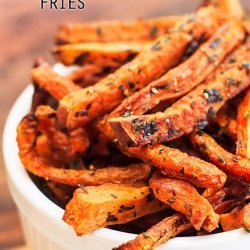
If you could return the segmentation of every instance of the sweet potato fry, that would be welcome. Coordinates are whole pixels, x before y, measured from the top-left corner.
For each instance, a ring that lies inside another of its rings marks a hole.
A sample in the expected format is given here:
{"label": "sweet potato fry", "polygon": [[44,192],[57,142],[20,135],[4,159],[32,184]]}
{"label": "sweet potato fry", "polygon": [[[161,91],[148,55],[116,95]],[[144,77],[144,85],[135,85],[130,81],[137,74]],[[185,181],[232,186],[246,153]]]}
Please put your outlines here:
{"label": "sweet potato fry", "polygon": [[[49,145],[51,149],[54,153],[53,159],[57,157],[58,162],[62,163],[63,162],[69,163],[69,162],[74,160],[79,157],[77,157],[76,153],[82,153],[86,152],[86,151],[89,146],[89,138],[87,138],[87,132],[85,128],[80,128],[70,133],[70,136],[67,134],[59,130],[56,125],[56,111],[48,106],[40,105],[42,106],[37,107],[35,114],[38,120],[38,130],[47,136]],[[76,142],[79,143],[76,148]]]}
{"label": "sweet potato fry", "polygon": [[19,150],[19,155],[22,162],[29,172],[30,172],[37,176],[56,182],[75,186],[79,184],[92,185],[100,185],[106,183],[116,183],[141,184],[145,182],[148,178],[151,170],[151,166],[146,164],[132,164],[126,167],[118,167],[114,166],[104,168],[93,171],[89,170],[85,170],[65,169],[55,167],[49,160],[38,155],[35,146],[38,128],[38,123],[37,118],[33,115],[29,114],[23,118],[17,129],[17,139]]}
{"label": "sweet potato fry", "polygon": [[67,76],[70,80],[74,82],[81,87],[84,88],[94,84],[99,81],[103,79],[105,77],[110,73],[113,73],[116,68],[98,66],[94,64],[88,64],[83,66],[82,66],[75,70]]}
{"label": "sweet potato fry", "polygon": [[75,130],[70,132],[69,136],[69,140],[71,147],[72,150],[74,154],[79,153],[83,154],[84,153],[86,152],[90,145],[90,142],[88,138],[86,130],[83,128],[79,128]]}
{"label": "sweet potato fry", "polygon": [[140,52],[147,46],[150,44],[146,42],[131,42],[127,43],[123,42],[114,42],[112,43],[84,43],[64,45],[60,46],[54,47],[52,51],[57,60],[66,65],[70,65],[75,64],[80,65],[89,64],[93,63],[99,66],[112,67],[118,67],[122,65],[122,64],[131,60]]}
{"label": "sweet potato fry", "polygon": [[236,229],[243,227],[247,232],[250,232],[250,203],[246,204],[248,205],[241,205],[229,213],[225,214],[222,214],[220,217],[220,224],[221,224],[224,231],[228,231]]}
{"label": "sweet potato fry", "polygon": [[56,40],[57,40],[57,44],[78,43],[87,42],[110,42],[123,41],[127,42],[134,41],[153,40],[158,36],[164,34],[178,22],[184,17],[172,16],[169,17],[161,17],[153,19],[145,20],[141,19],[133,21],[128,22],[110,21],[106,21],[91,23],[70,23],[64,24],[59,27]]}
{"label": "sweet potato fry", "polygon": [[235,198],[229,200],[227,200],[223,202],[222,203],[217,205],[214,207],[214,211],[218,214],[221,214],[226,213],[230,211],[236,207],[237,206],[243,203],[244,202],[243,200],[239,200]]}
{"label": "sweet potato fry", "polygon": [[40,105],[47,105],[55,109],[56,108],[57,108],[59,104],[57,100],[52,96],[44,89],[40,87],[37,83],[33,82],[34,90],[33,96],[32,99],[31,111],[34,112],[35,112],[36,108]]}
{"label": "sweet potato fry", "polygon": [[238,180],[249,185],[250,183],[250,161],[246,158],[239,156],[237,156],[227,151],[217,144],[215,140],[207,134],[203,133],[193,133],[188,136],[195,147],[196,146],[198,150],[205,154],[210,160],[212,162],[228,174],[233,178]]}
{"label": "sweet potato fry", "polygon": [[235,140],[237,139],[237,126],[239,126],[236,121],[236,120],[232,118],[227,115],[220,112],[219,112],[216,117],[212,120],[212,122],[217,123],[221,128],[219,132],[219,134],[224,134],[224,133],[230,137],[231,138]]}
{"label": "sweet potato fry", "polygon": [[185,215],[194,227],[195,229],[199,230],[202,226],[205,230],[210,232],[217,228],[219,219],[218,215],[214,212],[212,207],[206,199],[200,195],[196,190],[190,183],[180,180],[170,179],[163,176],[156,172],[150,180],[150,186],[152,189],[156,198],[172,207],[175,210]]}
{"label": "sweet potato fry", "polygon": [[249,187],[246,186],[241,184],[242,183],[233,182],[231,185],[227,186],[222,189],[217,191],[211,192],[211,189],[206,189],[202,195],[203,197],[207,198],[207,199],[214,209],[216,213],[220,214],[223,213],[227,212],[231,210],[238,205],[242,203],[246,200],[249,199],[250,191]]}
{"label": "sweet potato fry", "polygon": [[135,239],[128,242],[116,248],[113,248],[113,250],[150,250],[154,248],[160,244],[167,241],[167,240],[192,227],[192,226],[184,216],[178,213],[170,217],[168,217],[164,219],[149,229],[144,233],[138,235]]}
{"label": "sweet potato fry", "polygon": [[244,14],[244,12],[241,5],[239,0],[206,0],[204,1],[203,2],[203,6],[206,6],[211,5],[217,8],[220,12],[224,14],[233,16],[238,18],[242,18]]}
{"label": "sweet potato fry", "polygon": [[91,232],[99,228],[109,226],[107,225],[122,224],[130,221],[145,215],[153,213],[167,208],[162,203],[152,198],[148,186],[139,187],[124,185],[105,184],[97,187],[85,187],[82,189],[77,189],[74,194],[73,198],[66,207],[63,219],[66,223],[73,226],[75,231],[79,235],[83,235]]}
{"label": "sweet potato fry", "polygon": [[45,158],[52,158],[52,154],[50,148],[48,144],[48,140],[46,135],[42,134],[43,135],[38,136],[36,140],[36,149],[39,155]]}
{"label": "sweet potato fry", "polygon": [[[242,35],[238,36],[239,24],[234,22],[230,22],[223,25],[207,42],[200,46],[192,56],[181,64],[169,71],[159,79],[151,83],[140,91],[125,99],[117,109],[111,113],[112,117],[135,115],[142,115],[150,110],[162,101],[172,100],[180,97],[184,95],[206,79],[210,73],[216,69],[218,65],[225,57],[225,56],[241,43],[242,39]],[[208,54],[216,55],[216,59],[212,61],[209,59]]]}
{"label": "sweet potato fry", "polygon": [[59,100],[61,99],[68,94],[74,91],[80,90],[81,88],[72,82],[72,81],[65,77],[63,77],[59,75],[55,72],[53,70],[47,63],[43,63],[37,67],[32,68],[32,80],[36,83],[42,88],[43,88],[49,93],[56,99]]}
{"label": "sweet potato fry", "polygon": [[221,190],[218,188],[209,188],[205,189],[205,190],[202,194],[203,197],[207,198],[211,197],[217,193],[217,192]]}
{"label": "sweet potato fry", "polygon": [[[169,108],[162,112],[150,115],[135,116],[115,118],[109,120],[111,126],[114,130],[118,139],[121,144],[139,145],[139,146],[172,140],[178,138],[184,134],[187,134],[195,130],[203,129],[208,124],[207,120],[214,116],[224,104],[250,85],[249,71],[242,68],[242,64],[250,60],[250,50],[244,49],[244,45],[235,52],[235,62],[226,62],[226,70],[224,64],[221,65],[214,78],[210,79],[203,84],[200,85],[188,94],[177,101]],[[241,35],[243,40],[244,34],[242,29]]]}
{"label": "sweet potato fry", "polygon": [[[190,228],[192,225],[191,223],[187,223],[185,216],[177,213],[172,216],[166,218],[159,222],[155,225],[150,228],[144,233],[138,235],[135,239],[128,242],[114,249],[125,250],[135,250],[146,249],[150,250],[182,232]],[[216,214],[221,214],[226,212],[238,205],[239,201],[238,198],[231,199],[226,201],[222,202],[215,198],[214,196],[219,196],[216,194],[222,191],[222,190],[216,193],[212,193],[209,199],[213,199],[213,204],[211,204],[215,210]],[[208,233],[207,231],[199,231],[196,235],[207,235]],[[230,191],[232,190],[224,187],[223,190],[227,189]],[[177,224],[176,218],[179,222]],[[202,234],[198,233],[202,232]]]}
{"label": "sweet potato fry", "polygon": [[162,145],[155,145],[151,147],[144,147],[128,148],[127,153],[132,156],[137,157],[146,162],[155,166],[165,175],[180,179],[189,181],[189,182],[198,187],[206,188],[210,187],[214,187],[221,188],[224,184],[226,180],[226,175],[213,165],[198,158],[189,155],[180,151],[180,150],[172,148]]}
{"label": "sweet potato fry", "polygon": [[[247,94],[239,105],[238,107],[237,124],[237,141],[236,154],[245,157],[249,159],[250,157],[250,112],[250,91],[248,90]],[[248,63],[246,62],[241,66],[248,67],[249,75],[250,73],[250,62]]]}
{"label": "sweet potato fry", "polygon": [[[198,11],[194,18],[189,17],[174,28],[179,30],[162,36],[150,47],[145,49],[133,60],[129,63],[124,65],[118,70],[93,86],[80,90],[68,95],[60,101],[58,113],[58,118],[61,125],[73,129],[86,123],[102,114],[109,112],[114,108],[128,95],[145,86],[153,80],[162,75],[179,61],[188,43],[193,39],[198,39],[202,36],[207,38],[213,34],[217,27],[216,15],[213,8],[206,8]],[[82,111],[85,115],[75,115]],[[192,31],[192,35],[189,35],[190,31]]]}

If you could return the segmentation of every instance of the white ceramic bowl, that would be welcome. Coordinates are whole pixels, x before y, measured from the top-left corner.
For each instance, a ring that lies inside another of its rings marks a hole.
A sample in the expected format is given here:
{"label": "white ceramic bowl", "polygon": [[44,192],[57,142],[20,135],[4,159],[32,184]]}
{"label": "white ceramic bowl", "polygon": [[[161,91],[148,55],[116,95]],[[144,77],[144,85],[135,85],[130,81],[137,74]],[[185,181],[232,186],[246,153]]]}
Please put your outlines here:
{"label": "white ceramic bowl", "polygon": [[[7,170],[9,187],[14,200],[18,208],[26,240],[30,250],[63,250],[61,249],[74,250],[87,249],[96,250],[100,249],[104,250],[108,250],[125,242],[134,238],[136,235],[103,228],[96,231],[86,236],[81,237],[77,237],[71,227],[62,222],[63,210],[48,199],[36,186],[32,181],[20,161],[18,155],[18,150],[16,142],[16,127],[23,116],[28,113],[30,107],[33,90],[33,86],[28,86],[19,97],[10,112],[6,122],[3,137],[3,150],[5,163]],[[232,231],[209,236],[191,237],[181,237],[172,239],[166,244],[161,245],[158,249],[179,250],[189,249],[196,250],[233,250],[237,249],[246,250],[250,250],[250,235],[242,229]],[[61,73],[66,73],[60,65],[56,69]]]}

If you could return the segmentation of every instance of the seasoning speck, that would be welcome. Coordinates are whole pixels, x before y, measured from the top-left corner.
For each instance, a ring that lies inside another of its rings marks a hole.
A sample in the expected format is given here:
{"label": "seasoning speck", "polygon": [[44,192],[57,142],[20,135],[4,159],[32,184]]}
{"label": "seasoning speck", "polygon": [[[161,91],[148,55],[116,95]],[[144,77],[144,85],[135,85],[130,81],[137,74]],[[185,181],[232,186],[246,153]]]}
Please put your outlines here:
{"label": "seasoning speck", "polygon": [[151,47],[151,50],[156,51],[162,50],[161,49],[161,43],[162,42],[158,41]]}
{"label": "seasoning speck", "polygon": [[106,222],[113,222],[118,221],[118,218],[114,215],[110,213],[109,213],[106,219]]}
{"label": "seasoning speck", "polygon": [[150,31],[150,35],[151,37],[155,37],[157,35],[158,31],[158,27],[154,25],[154,26],[151,27]]}
{"label": "seasoning speck", "polygon": [[211,43],[209,47],[214,49],[219,47],[219,46],[221,42],[221,40],[222,39],[218,38],[216,39]]}
{"label": "seasoning speck", "polygon": [[209,103],[215,103],[219,102],[223,100],[223,96],[221,95],[220,91],[214,88],[210,89],[206,89],[203,91],[204,95],[205,99],[206,97],[206,102]]}

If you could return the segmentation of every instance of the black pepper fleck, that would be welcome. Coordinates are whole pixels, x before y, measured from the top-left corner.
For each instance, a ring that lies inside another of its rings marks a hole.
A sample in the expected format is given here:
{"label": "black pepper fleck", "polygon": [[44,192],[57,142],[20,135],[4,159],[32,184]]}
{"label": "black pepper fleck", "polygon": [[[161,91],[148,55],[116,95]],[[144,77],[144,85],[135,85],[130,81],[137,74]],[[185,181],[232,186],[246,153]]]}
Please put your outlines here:
{"label": "black pepper fleck", "polygon": [[87,116],[88,114],[88,110],[82,110],[84,111],[79,111],[75,113],[75,117],[77,118],[78,117]]}
{"label": "black pepper fleck", "polygon": [[208,120],[213,119],[216,117],[216,114],[213,107],[210,107],[207,114],[207,119],[210,119]]}
{"label": "black pepper fleck", "polygon": [[209,103],[215,103],[219,102],[223,100],[223,96],[221,94],[219,90],[213,88],[211,89],[205,89],[203,92],[206,99],[206,102]]}
{"label": "black pepper fleck", "polygon": [[162,155],[164,151],[164,149],[162,148],[160,149],[159,150],[159,155]]}
{"label": "black pepper fleck", "polygon": [[181,174],[184,174],[185,172],[185,170],[183,166],[180,171]]}
{"label": "black pepper fleck", "polygon": [[209,124],[208,123],[206,120],[202,119],[201,120],[200,119],[196,125],[196,129],[198,130],[202,130],[206,128],[205,127]]}
{"label": "black pepper fleck", "polygon": [[248,62],[243,62],[240,67],[241,70],[244,69],[246,70],[247,74],[250,74],[250,63]]}
{"label": "black pepper fleck", "polygon": [[132,115],[132,113],[128,110],[126,110],[122,116],[124,117],[128,117]]}
{"label": "black pepper fleck", "polygon": [[160,51],[161,49],[161,43],[162,42],[158,41],[151,47],[151,50],[156,51]]}
{"label": "black pepper fleck", "polygon": [[158,31],[158,27],[154,25],[154,26],[151,27],[150,31],[150,35],[151,37],[155,37],[157,35]]}
{"label": "black pepper fleck", "polygon": [[109,213],[106,219],[106,222],[113,222],[118,221],[118,218],[114,215],[110,213]]}
{"label": "black pepper fleck", "polygon": [[214,49],[219,47],[219,46],[221,42],[221,40],[222,39],[218,38],[216,39],[211,43],[209,47]]}
{"label": "black pepper fleck", "polygon": [[218,156],[218,161],[224,164],[225,162],[224,158],[222,156]]}

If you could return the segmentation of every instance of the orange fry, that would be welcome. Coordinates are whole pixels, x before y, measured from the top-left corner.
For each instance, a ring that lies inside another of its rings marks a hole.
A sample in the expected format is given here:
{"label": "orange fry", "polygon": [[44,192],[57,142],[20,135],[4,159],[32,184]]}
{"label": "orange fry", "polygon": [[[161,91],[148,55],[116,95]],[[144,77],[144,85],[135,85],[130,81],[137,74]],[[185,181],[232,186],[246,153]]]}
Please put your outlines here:
{"label": "orange fry", "polygon": [[132,41],[153,40],[158,36],[164,34],[178,22],[184,17],[172,16],[169,17],[162,17],[146,20],[141,19],[133,21],[128,22],[114,21],[107,21],[88,23],[69,23],[61,25],[58,30],[57,37],[57,44],[77,43],[86,42],[110,42],[123,41],[128,42]]}
{"label": "orange fry", "polygon": [[216,117],[211,121],[217,123],[221,128],[219,132],[220,134],[223,133],[227,134],[230,137],[235,140],[237,139],[237,126],[239,126],[239,125],[235,119],[231,118],[225,114],[219,112]]}
{"label": "orange fry", "polygon": [[184,231],[192,227],[192,226],[183,215],[179,214],[175,214],[172,216],[164,219],[149,229],[144,233],[138,235],[135,239],[128,242],[116,248],[113,248],[113,250],[139,250],[141,249],[146,250],[150,250],[154,248],[162,243]]}
{"label": "orange fry", "polygon": [[[241,68],[241,65],[245,62],[250,60],[250,50],[247,50],[245,46],[243,46],[235,52],[235,62],[226,62],[220,66],[214,78],[210,79],[203,84],[200,85],[172,105],[163,112],[159,112],[155,114],[147,115],[125,117],[113,118],[109,120],[112,128],[113,128],[120,143],[125,144],[129,143],[133,145],[143,146],[144,145],[173,140],[191,132],[196,129],[202,129],[208,124],[207,120],[211,119],[227,101],[233,98],[243,90],[249,86],[250,80],[247,70]],[[244,37],[244,31],[239,27],[238,32],[234,35],[239,35],[241,41]]]}
{"label": "orange fry", "polygon": [[[190,19],[190,15],[185,21],[178,24],[175,28],[178,31],[163,35],[149,47],[142,51],[136,58],[96,84],[84,89],[65,96],[60,102],[58,113],[58,118],[61,125],[73,129],[85,124],[97,117],[110,111],[118,105],[128,95],[145,86],[152,81],[162,75],[168,70],[179,62],[183,54],[188,43],[193,39],[198,39],[202,36],[209,37],[213,34],[217,27],[216,14],[213,8],[206,8],[199,10],[196,14],[194,19]],[[79,115],[79,112],[84,112],[84,115]],[[189,34],[192,30],[192,35]]]}
{"label": "orange fry", "polygon": [[244,14],[241,4],[239,0],[204,0],[203,6],[206,6],[211,5],[217,8],[218,10],[219,11],[225,15],[231,15],[238,18],[242,18]]}
{"label": "orange fry", "polygon": [[[188,59],[173,69],[169,71],[159,79],[151,83],[140,91],[125,99],[117,109],[111,113],[111,116],[116,117],[120,116],[141,115],[149,111],[150,110],[162,101],[172,100],[180,97],[187,93],[206,79],[211,72],[213,72],[228,53],[241,43],[241,36],[234,36],[239,30],[239,24],[234,22],[230,22],[223,25],[209,40],[199,47],[195,53]],[[209,54],[213,54],[216,58],[215,60],[210,60],[208,56]]]}
{"label": "orange fry", "polygon": [[35,112],[36,117],[38,120],[38,128],[39,132],[41,132],[46,135],[49,147],[50,147],[53,152],[54,150],[53,158],[57,159],[59,163],[63,162],[67,162],[67,163],[73,160],[76,156],[73,151],[70,142],[68,135],[59,130],[56,126],[56,121],[55,119],[56,115],[56,111],[51,108],[48,106],[47,106],[42,105],[38,106]]}
{"label": "orange fry", "polygon": [[207,200],[199,194],[193,186],[189,183],[181,180],[169,179],[163,176],[158,174],[154,174],[150,181],[150,186],[152,189],[156,198],[167,204],[180,213],[185,214],[188,219],[194,227],[195,229],[199,230],[203,226],[204,229],[210,232],[218,227],[218,216],[213,210],[213,209]]}
{"label": "orange fry", "polygon": [[83,128],[79,128],[75,130],[70,132],[69,137],[70,144],[73,152],[76,153],[80,153],[82,154],[86,152],[90,145],[90,143],[87,135],[88,133],[88,131]]}
{"label": "orange fry", "polygon": [[47,63],[42,63],[42,64],[32,69],[32,80],[36,83],[42,88],[43,88],[49,93],[56,99],[59,100],[63,98],[65,96],[74,91],[80,90],[81,88],[72,82],[72,81],[65,77],[59,75],[55,72],[53,70]]}
{"label": "orange fry", "polygon": [[[186,216],[177,213],[172,216],[166,218],[161,221],[147,230],[147,231],[143,233],[138,235],[135,239],[128,242],[114,249],[125,250],[140,250],[138,249],[150,250],[155,247],[167,241],[171,238],[188,229],[193,225],[187,222]],[[235,207],[239,202],[238,198],[236,198],[222,202],[215,198],[214,196],[219,195],[213,193],[210,198],[214,199],[213,205],[211,204],[216,211],[217,214],[221,214],[226,212]],[[199,231],[196,235],[206,235],[209,233],[206,231]],[[222,190],[228,189],[227,187]]]}
{"label": "orange fry", "polygon": [[124,150],[130,156],[137,157],[147,163],[151,164],[155,166],[165,175],[175,178],[188,181],[194,185],[198,187],[206,188],[210,187],[214,187],[221,188],[224,184],[226,180],[226,175],[216,167],[212,164],[204,161],[199,158],[194,157],[180,151],[180,150],[172,148],[162,145],[155,145],[151,147],[144,147],[128,148]]}
{"label": "orange fry", "polygon": [[146,186],[138,187],[126,185],[105,184],[97,187],[85,187],[76,190],[72,199],[66,207],[63,219],[66,223],[74,227],[75,232],[79,235],[83,235],[91,232],[99,228],[109,226],[107,225],[122,224],[130,221],[148,214],[151,214],[155,212],[160,211],[166,208],[162,203],[152,198],[150,192],[149,187]]}
{"label": "orange fry", "polygon": [[222,214],[220,217],[220,224],[221,224],[224,231],[228,231],[236,229],[243,227],[247,232],[250,232],[250,203],[246,204],[248,205],[241,205],[229,213],[225,214]]}
{"label": "orange fry", "polygon": [[114,67],[118,67],[134,58],[135,55],[142,51],[145,47],[149,45],[148,43],[144,42],[132,42],[128,43],[122,42],[114,42],[112,43],[85,43],[64,45],[60,46],[54,47],[52,51],[57,60],[66,65],[70,65],[74,64],[81,65],[92,63],[99,66]]}
{"label": "orange fry", "polygon": [[236,62],[229,64],[227,69],[217,73],[214,79],[202,84],[185,96],[176,102],[169,108],[162,112],[150,115],[133,116],[127,117],[112,118],[109,121],[116,134],[118,141],[122,144],[138,145],[141,146],[158,142],[169,141],[178,138],[184,134],[187,134],[195,130],[203,129],[207,126],[209,118],[213,117],[226,102],[234,97],[250,85],[250,81],[249,74],[247,70],[241,68],[242,64],[247,61],[250,61],[250,50],[245,50],[240,49],[237,57]]}
{"label": "orange fry", "polygon": [[194,146],[198,147],[198,150],[205,154],[210,160],[212,162],[228,174],[233,178],[245,183],[249,185],[250,183],[250,161],[246,158],[240,156],[236,156],[222,148],[220,145],[218,145],[214,139],[208,135],[204,133],[192,133],[189,137]]}
{"label": "orange fry", "polygon": [[106,183],[114,183],[143,184],[148,178],[151,170],[151,166],[144,164],[132,164],[126,167],[109,167],[98,169],[94,171],[88,170],[81,170],[57,168],[47,159],[40,156],[36,150],[35,145],[37,135],[38,127],[38,123],[37,118],[33,115],[29,114],[23,118],[19,125],[17,129],[17,139],[19,150],[19,155],[22,162],[28,171],[40,177],[56,182],[75,186],[79,184],[92,185],[100,185]]}
{"label": "orange fry", "polygon": [[[248,90],[247,94],[239,105],[238,107],[237,124],[237,144],[236,153],[237,155],[245,157],[249,159],[250,157],[250,91]],[[243,67],[250,73],[250,63],[246,62],[241,66]]]}

